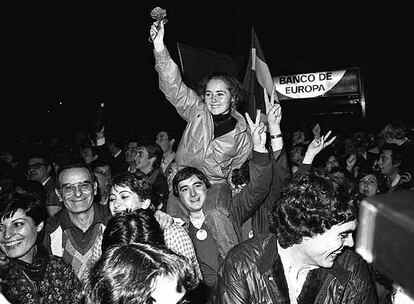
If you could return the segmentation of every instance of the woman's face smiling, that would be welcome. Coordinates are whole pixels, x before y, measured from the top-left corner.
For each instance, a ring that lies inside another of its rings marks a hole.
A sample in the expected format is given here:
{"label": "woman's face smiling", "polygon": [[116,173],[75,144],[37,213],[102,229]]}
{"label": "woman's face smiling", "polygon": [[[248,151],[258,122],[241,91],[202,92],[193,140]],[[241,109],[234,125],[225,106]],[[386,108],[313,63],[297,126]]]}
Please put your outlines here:
{"label": "woman's face smiling", "polygon": [[128,209],[132,210],[141,209],[147,209],[150,204],[150,200],[142,200],[138,195],[138,194],[131,190],[131,188],[127,186],[113,185],[111,189],[109,200],[109,208],[112,215],[119,212],[124,211]]}
{"label": "woman's face smiling", "polygon": [[232,100],[232,96],[227,84],[223,80],[219,79],[212,79],[207,83],[206,90],[204,96],[205,102],[210,113],[214,115],[225,114],[229,112]]}
{"label": "woman's face smiling", "polygon": [[27,216],[22,209],[18,209],[16,212],[12,213],[12,216],[5,218],[6,217],[1,218],[0,225],[0,245],[9,258],[16,258],[31,264],[35,253],[35,246],[37,238],[37,233],[43,228],[43,222],[36,226],[32,218]]}

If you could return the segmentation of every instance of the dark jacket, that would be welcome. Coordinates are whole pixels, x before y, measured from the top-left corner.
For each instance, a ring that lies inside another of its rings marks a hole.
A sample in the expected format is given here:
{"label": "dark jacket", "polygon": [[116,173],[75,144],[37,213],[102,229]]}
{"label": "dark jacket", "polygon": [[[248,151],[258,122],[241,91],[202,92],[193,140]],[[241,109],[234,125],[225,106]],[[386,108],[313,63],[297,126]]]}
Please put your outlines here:
{"label": "dark jacket", "polygon": [[[219,282],[219,302],[228,304],[238,303],[247,303],[251,304],[260,303],[289,303],[289,293],[281,261],[277,251],[276,236],[269,234],[251,239],[234,247],[228,254],[224,263]],[[335,303],[377,303],[375,284],[367,264],[361,257],[352,250],[345,250],[336,260],[332,268],[318,268],[309,272],[298,299],[298,303],[316,303],[320,304]]]}
{"label": "dark jacket", "polygon": [[252,218],[252,227],[254,235],[263,231],[268,232],[268,207],[281,188],[281,180],[283,180],[284,172],[278,162],[270,154],[260,153],[253,151],[249,166],[249,172],[250,178],[248,184],[239,193],[232,197],[229,207],[229,214],[239,242],[242,242],[242,225],[250,218]]}
{"label": "dark jacket", "polygon": [[[211,209],[202,208],[205,215],[205,220],[201,228],[207,232],[207,239],[200,242],[197,238],[196,231],[190,223],[186,223],[184,226],[187,230],[193,242],[199,261],[204,280],[209,290],[208,303],[215,301],[210,298],[217,286],[217,275],[220,269],[221,265],[227,254],[241,239],[241,226],[252,214],[263,201],[270,189],[272,178],[272,168],[269,154],[253,151],[252,158],[250,161],[250,183],[252,184],[245,188],[231,200],[228,211],[222,207]],[[200,299],[195,303],[202,303]]]}
{"label": "dark jacket", "polygon": [[60,257],[52,256],[36,260],[33,265],[29,265],[23,262],[20,265],[18,262],[10,263],[7,267],[7,274],[4,276],[8,283],[3,291],[4,295],[11,303],[28,304],[59,303],[66,304],[78,303],[81,288],[81,284],[77,278],[71,266]]}

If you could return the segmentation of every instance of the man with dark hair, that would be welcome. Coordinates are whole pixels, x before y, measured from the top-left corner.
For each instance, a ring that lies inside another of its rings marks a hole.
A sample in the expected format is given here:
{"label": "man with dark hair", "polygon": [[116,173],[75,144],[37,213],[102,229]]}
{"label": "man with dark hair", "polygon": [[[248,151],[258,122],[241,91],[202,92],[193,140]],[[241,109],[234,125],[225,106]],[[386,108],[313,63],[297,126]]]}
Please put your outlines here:
{"label": "man with dark hair", "polygon": [[27,179],[30,181],[38,181],[45,187],[46,191],[46,205],[47,211],[49,216],[53,216],[61,210],[63,209],[63,204],[59,201],[58,197],[55,192],[56,181],[53,175],[52,165],[48,158],[45,154],[41,153],[34,153],[34,152],[29,155],[26,165],[27,167]]}
{"label": "man with dark hair", "polygon": [[308,174],[297,175],[285,186],[280,199],[276,205],[273,214],[275,222],[271,233],[248,240],[236,246],[228,253],[221,271],[221,280],[219,286],[219,297],[223,303],[370,303],[377,303],[376,289],[367,263],[353,250],[345,249],[354,245],[352,235],[357,225],[356,196],[350,191],[323,172],[315,171]]}
{"label": "man with dark hair", "polygon": [[204,280],[207,303],[214,302],[215,293],[217,286],[217,275],[223,261],[229,250],[242,239],[242,226],[264,201],[271,187],[272,177],[272,166],[270,154],[266,147],[266,138],[265,125],[259,121],[260,115],[256,115],[256,124],[248,119],[251,130],[254,145],[249,166],[250,179],[247,186],[242,189],[237,195],[231,198],[228,208],[206,204],[206,199],[211,187],[210,181],[205,173],[194,167],[185,167],[179,170],[174,177],[172,185],[173,193],[184,207],[188,214],[188,219],[184,226],[188,231],[194,245]]}
{"label": "man with dark hair", "polygon": [[162,173],[160,167],[163,155],[163,151],[159,145],[153,141],[145,140],[139,143],[136,155],[134,159],[136,164],[135,168],[144,174],[150,181],[153,186],[153,190],[155,195],[155,201],[153,202],[157,209],[165,212],[169,193],[167,179]]}
{"label": "man with dark hair", "polygon": [[389,144],[395,144],[401,147],[401,150],[404,156],[405,160],[405,166],[408,171],[411,175],[414,175],[414,141],[412,137],[409,133],[406,126],[404,125],[402,121],[394,120],[385,125],[381,132],[384,137],[385,142]]}
{"label": "man with dark hair", "polygon": [[385,176],[388,189],[389,193],[390,192],[397,190],[409,189],[412,185],[412,177],[411,172],[405,170],[406,168],[406,161],[405,156],[403,152],[403,148],[395,143],[386,143],[381,147],[377,165],[381,173]]}
{"label": "man with dark hair", "polygon": [[174,137],[173,139],[171,132],[167,131],[166,129],[162,129],[157,133],[156,138],[156,143],[161,147],[163,151],[163,155],[160,167],[163,174],[168,178],[169,172],[171,171],[171,167],[175,160],[175,156],[176,154],[174,148],[175,143],[176,141]]}

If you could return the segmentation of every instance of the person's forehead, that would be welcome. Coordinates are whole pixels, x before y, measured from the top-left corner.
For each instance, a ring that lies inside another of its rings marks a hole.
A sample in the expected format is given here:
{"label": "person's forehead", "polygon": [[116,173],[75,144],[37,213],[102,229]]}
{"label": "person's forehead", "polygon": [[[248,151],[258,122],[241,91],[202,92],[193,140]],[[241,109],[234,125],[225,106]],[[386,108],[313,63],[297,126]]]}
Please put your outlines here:
{"label": "person's forehead", "polygon": [[216,90],[220,91],[229,90],[227,83],[224,80],[220,79],[212,78],[214,79],[209,80],[206,86],[206,91],[216,91]]}
{"label": "person's forehead", "polygon": [[39,163],[43,163],[43,158],[37,157],[32,157],[34,158],[29,158],[27,162],[29,164]]}
{"label": "person's forehead", "polygon": [[392,151],[390,150],[383,150],[380,155],[380,158],[390,158],[392,155]]}
{"label": "person's forehead", "polygon": [[8,222],[11,222],[15,220],[21,218],[19,219],[24,219],[30,221],[31,217],[27,216],[24,210],[20,208],[12,212],[10,217],[5,217],[1,216],[0,218],[0,222],[4,224]]}
{"label": "person's forehead", "polygon": [[330,230],[336,233],[339,233],[347,231],[352,231],[356,230],[357,225],[357,221],[356,219],[351,221],[339,224],[333,226],[328,230]]}
{"label": "person's forehead", "polygon": [[89,180],[91,180],[91,176],[89,170],[86,168],[78,167],[80,168],[72,168],[64,169],[61,173],[59,177],[62,183],[63,182],[74,180],[84,181]]}
{"label": "person's forehead", "polygon": [[110,166],[108,165],[104,165],[100,166],[97,166],[95,169],[95,171],[99,170],[100,171],[108,171],[110,170]]}
{"label": "person's forehead", "polygon": [[130,187],[126,185],[116,185],[116,184],[111,187],[111,192],[115,194],[115,193],[119,193],[123,191],[133,192],[135,191],[132,191]]}
{"label": "person's forehead", "polygon": [[195,175],[192,175],[192,176],[179,182],[178,184],[181,188],[181,186],[190,185],[201,182],[201,183],[205,184],[204,183],[200,178]]}
{"label": "person's forehead", "polygon": [[337,160],[335,155],[332,155],[328,157],[328,161],[330,162],[335,161]]}
{"label": "person's forehead", "polygon": [[361,181],[376,181],[377,179],[375,175],[373,174],[369,174],[361,178]]}
{"label": "person's forehead", "polygon": [[134,148],[138,146],[138,143],[136,142],[128,142],[128,146],[127,144],[128,147],[133,147]]}
{"label": "person's forehead", "polygon": [[165,131],[162,131],[158,132],[156,137],[163,137],[163,136],[168,138],[168,133]]}

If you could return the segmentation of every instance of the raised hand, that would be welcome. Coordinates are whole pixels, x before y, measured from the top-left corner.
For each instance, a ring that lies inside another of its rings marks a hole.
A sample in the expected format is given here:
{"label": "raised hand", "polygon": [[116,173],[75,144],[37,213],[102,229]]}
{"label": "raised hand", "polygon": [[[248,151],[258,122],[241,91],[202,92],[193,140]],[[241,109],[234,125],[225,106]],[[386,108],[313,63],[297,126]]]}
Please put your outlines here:
{"label": "raised hand", "polygon": [[161,229],[164,230],[169,227],[174,223],[174,220],[170,215],[159,210],[157,210],[156,212],[155,210],[154,216],[158,222],[160,226]]}
{"label": "raised hand", "polygon": [[164,21],[158,22],[159,21],[154,21],[150,29],[150,38],[154,44],[154,46],[161,45],[165,44],[164,43],[164,32],[165,34],[164,27]]}
{"label": "raised hand", "polygon": [[266,145],[266,138],[267,140],[266,129],[265,124],[260,122],[260,120],[261,110],[259,109],[256,113],[256,118],[254,123],[247,112],[246,114],[245,114],[247,122],[248,122],[253,141],[253,149],[258,152],[267,152],[265,145]]}
{"label": "raised hand", "polygon": [[356,164],[357,160],[356,154],[355,153],[351,153],[353,154],[350,154],[348,158],[346,160],[346,167],[350,172],[353,169]]}
{"label": "raised hand", "polygon": [[[159,7],[156,7],[151,10],[150,15],[152,19],[157,20],[155,21],[157,28],[155,29],[160,30],[161,24],[166,24],[168,20],[166,18],[167,15],[166,10]],[[155,37],[154,38],[151,34],[148,40],[150,41],[148,42],[153,42]]]}
{"label": "raised hand", "polygon": [[319,140],[321,136],[320,135],[321,128],[320,128],[319,124],[316,124],[312,129],[312,133],[314,134],[314,138],[317,140]]}
{"label": "raised hand", "polygon": [[267,118],[269,125],[270,132],[272,133],[274,127],[279,127],[279,133],[280,131],[280,124],[282,117],[281,107],[279,103],[275,103],[275,99],[276,93],[275,87],[274,86],[272,92],[271,97],[269,102],[269,98],[266,89],[264,89],[264,97],[265,101]]}
{"label": "raised hand", "polygon": [[334,136],[328,140],[329,135],[330,137],[331,131],[331,130],[326,133],[326,134],[322,136],[318,139],[314,138],[312,142],[309,145],[306,153],[310,153],[314,156],[320,152],[323,149],[331,144],[336,138],[336,136]]}
{"label": "raised hand", "polygon": [[105,129],[105,126],[101,126],[103,127],[97,132],[96,133],[96,137],[97,139],[101,139],[105,137],[104,133]]}

